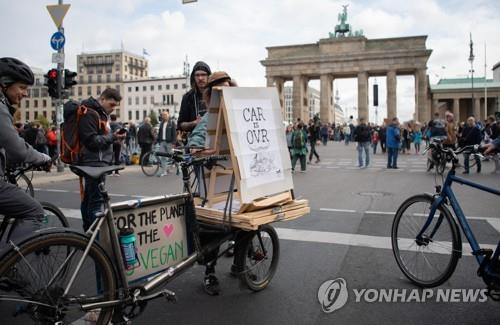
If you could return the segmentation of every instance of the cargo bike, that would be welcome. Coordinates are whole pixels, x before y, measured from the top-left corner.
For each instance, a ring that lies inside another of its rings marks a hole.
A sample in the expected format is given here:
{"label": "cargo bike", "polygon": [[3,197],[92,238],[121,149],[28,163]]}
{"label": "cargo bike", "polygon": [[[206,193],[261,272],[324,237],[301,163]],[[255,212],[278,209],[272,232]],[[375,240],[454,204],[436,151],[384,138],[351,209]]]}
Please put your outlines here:
{"label": "cargo bike", "polygon": [[[279,242],[277,234],[273,227],[267,223],[245,229],[233,226],[231,204],[232,189],[230,189],[224,212],[224,223],[197,220],[193,190],[202,183],[203,170],[216,167],[227,156],[216,155],[196,157],[177,152],[171,155],[164,153],[166,157],[175,160],[181,167],[184,190],[183,194],[166,197],[172,200],[180,200],[183,205],[186,229],[187,254],[182,260],[155,273],[131,281],[130,272],[134,270],[128,263],[134,260],[123,244],[122,237],[130,235],[130,227],[120,227],[118,215],[120,210],[133,205],[139,206],[149,199],[133,201],[112,208],[104,183],[105,175],[123,168],[119,166],[95,167],[71,166],[71,170],[78,175],[100,180],[99,188],[105,199],[103,210],[85,234],[69,229],[63,229],[42,231],[18,245],[11,243],[12,249],[1,257],[0,274],[0,313],[8,324],[70,324],[81,319],[89,312],[96,312],[97,324],[125,324],[143,312],[148,301],[163,296],[168,302],[177,299],[174,292],[161,287],[196,263],[207,264],[207,257],[215,251],[220,257],[230,246],[223,250],[218,250],[224,242],[234,241],[234,262],[238,276],[252,291],[260,291],[268,285],[275,274],[279,258]],[[275,220],[285,219],[285,213],[277,213],[281,208],[274,206]],[[209,242],[201,244],[200,235],[211,233]],[[165,249],[164,259],[174,255],[170,249]],[[198,180],[194,182],[189,181],[193,173]],[[15,317],[10,318],[22,306],[22,313],[17,312]],[[161,199],[152,197],[148,203]],[[164,227],[165,235],[170,231]]]}

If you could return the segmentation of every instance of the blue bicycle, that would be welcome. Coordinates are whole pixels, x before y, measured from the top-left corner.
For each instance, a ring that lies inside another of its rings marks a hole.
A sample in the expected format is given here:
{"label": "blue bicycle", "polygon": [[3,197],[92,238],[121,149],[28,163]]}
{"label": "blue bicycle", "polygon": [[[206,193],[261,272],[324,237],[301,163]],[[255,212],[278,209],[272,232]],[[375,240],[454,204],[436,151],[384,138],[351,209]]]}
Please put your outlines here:
{"label": "blue bicycle", "polygon": [[[432,149],[438,149],[452,161],[452,167],[447,176],[442,187],[437,185],[435,194],[421,194],[413,196],[404,201],[398,209],[395,216],[392,227],[392,249],[398,265],[401,270],[408,279],[417,285],[423,287],[435,287],[445,282],[453,273],[462,254],[462,241],[457,221],[470,245],[473,255],[479,264],[478,275],[482,277],[487,286],[489,294],[494,300],[500,300],[500,241],[494,251],[490,248],[481,248],[474,235],[452,189],[452,183],[457,183],[475,188],[496,195],[500,195],[500,190],[481,185],[455,175],[455,170],[458,165],[457,155],[464,152],[473,155],[480,155],[478,146],[469,146],[455,150],[437,145]],[[450,211],[450,205],[455,216]]]}

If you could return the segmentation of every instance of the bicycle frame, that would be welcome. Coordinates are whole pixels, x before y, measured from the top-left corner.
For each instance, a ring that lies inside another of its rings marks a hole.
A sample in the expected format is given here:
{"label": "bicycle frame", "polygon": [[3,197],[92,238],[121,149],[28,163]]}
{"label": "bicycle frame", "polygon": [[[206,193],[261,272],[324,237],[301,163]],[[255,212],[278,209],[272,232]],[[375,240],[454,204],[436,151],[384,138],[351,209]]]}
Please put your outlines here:
{"label": "bicycle frame", "polygon": [[[234,236],[234,231],[221,231],[221,236],[202,247],[200,243],[199,232],[199,225],[196,219],[193,196],[191,190],[189,168],[181,163],[186,201],[186,222],[188,226],[187,231],[193,236],[194,248],[194,252],[182,261],[158,273],[144,283],[134,288],[133,293],[127,297],[129,300],[119,298],[111,301],[102,301],[85,303],[81,304],[81,308],[86,311],[94,310],[98,308],[113,307],[128,302],[147,301],[166,294],[165,292],[149,293],[160,286],[167,283],[186,269],[194,264],[206,255]],[[65,290],[65,294],[70,291],[71,286],[79,271],[81,265],[86,257],[91,246],[95,242],[98,233],[104,224],[108,224],[108,231],[111,242],[112,256],[112,262],[116,265],[118,273],[118,288],[126,291],[130,289],[129,285],[126,278],[124,265],[120,249],[117,231],[113,225],[113,215],[108,196],[103,183],[101,183],[100,188],[105,200],[105,213],[96,219],[87,232],[91,237],[87,246],[72,277]]]}
{"label": "bicycle frame", "polygon": [[[478,264],[482,265],[485,258],[469,224],[465,215],[451,187],[452,183],[457,183],[471,187],[486,192],[500,196],[500,190],[488,187],[457,176],[456,177],[454,168],[449,171],[445,181],[443,187],[436,197],[431,207],[428,219],[417,236],[417,240],[422,239],[422,235],[427,229],[431,223],[434,215],[439,206],[446,203],[448,200],[454,212],[459,224],[467,239],[472,250],[472,254],[476,257]],[[431,235],[432,237],[439,226],[444,216],[440,216]],[[500,251],[500,244],[499,242],[493,256],[498,258]]]}

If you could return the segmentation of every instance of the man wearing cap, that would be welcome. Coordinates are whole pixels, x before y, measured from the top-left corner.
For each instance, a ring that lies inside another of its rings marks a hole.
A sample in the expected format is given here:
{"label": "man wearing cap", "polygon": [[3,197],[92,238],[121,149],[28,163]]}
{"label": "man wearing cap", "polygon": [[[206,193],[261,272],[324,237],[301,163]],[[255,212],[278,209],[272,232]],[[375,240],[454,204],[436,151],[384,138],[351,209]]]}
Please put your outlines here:
{"label": "man wearing cap", "polygon": [[191,132],[199,122],[207,110],[206,106],[203,100],[203,93],[208,81],[208,78],[211,73],[210,67],[205,62],[199,61],[194,66],[190,78],[191,90],[184,95],[182,99],[177,126],[178,130],[185,132]]}

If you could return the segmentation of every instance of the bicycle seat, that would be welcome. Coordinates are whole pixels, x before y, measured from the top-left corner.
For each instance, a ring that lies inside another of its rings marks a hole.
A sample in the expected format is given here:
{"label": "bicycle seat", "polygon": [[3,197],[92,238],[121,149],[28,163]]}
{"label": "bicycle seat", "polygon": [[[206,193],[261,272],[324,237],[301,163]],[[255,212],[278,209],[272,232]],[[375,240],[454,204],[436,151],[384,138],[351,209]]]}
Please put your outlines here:
{"label": "bicycle seat", "polygon": [[99,179],[106,174],[108,174],[114,171],[123,170],[124,168],[125,167],[116,165],[112,166],[96,167],[87,166],[83,166],[71,165],[70,170],[74,173],[79,176],[85,177],[89,177],[95,179]]}

